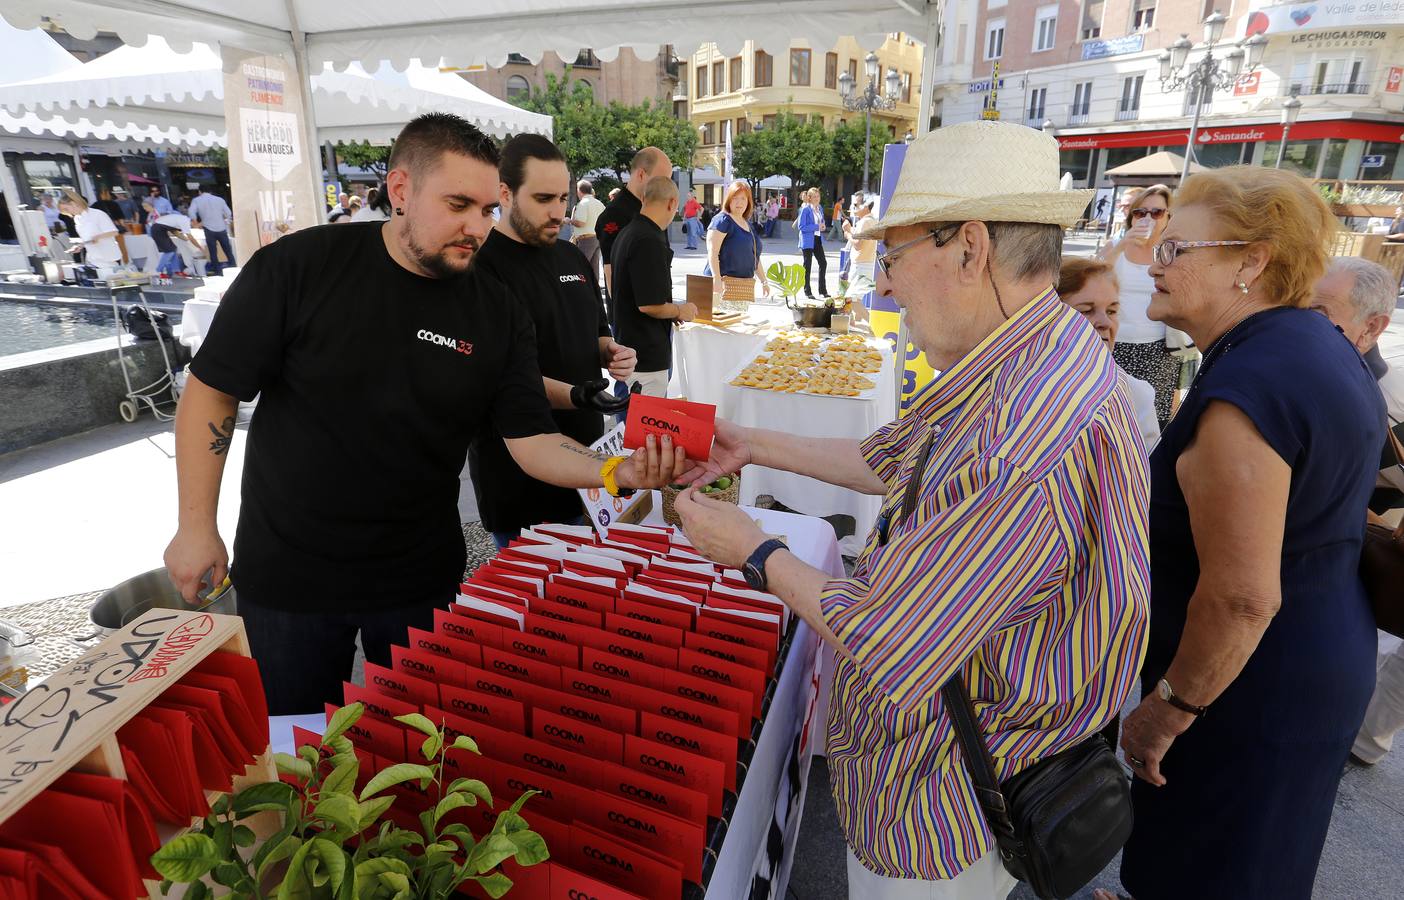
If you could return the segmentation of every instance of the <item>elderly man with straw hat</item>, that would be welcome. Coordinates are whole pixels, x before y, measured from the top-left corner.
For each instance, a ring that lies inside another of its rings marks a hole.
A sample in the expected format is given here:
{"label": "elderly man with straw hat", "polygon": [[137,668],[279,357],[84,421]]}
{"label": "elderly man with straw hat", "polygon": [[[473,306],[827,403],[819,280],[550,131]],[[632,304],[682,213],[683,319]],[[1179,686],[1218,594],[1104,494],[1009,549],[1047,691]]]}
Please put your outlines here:
{"label": "elderly man with straw hat", "polygon": [[816,439],[719,423],[711,462],[689,474],[698,482],[749,464],[787,470],[886,498],[852,576],[833,580],[767,538],[743,512],[688,490],[675,504],[691,541],[712,559],[743,569],[752,583],[776,593],[835,649],[838,661],[829,708],[828,755],[837,807],[849,847],[849,889],[851,898],[985,898],[1006,896],[1016,881],[1002,866],[941,696],[943,684],[964,680],[1000,782],[1054,754],[1097,737],[1126,700],[1143,656],[1148,622],[1147,467],[1133,412],[1110,353],[1084,318],[1060,302],[1052,286],[1058,276],[1063,228],[1082,214],[1090,191],[1059,191],[1058,149],[1052,137],[1018,125],[976,121],[940,129],[911,144],[886,215],[865,225],[858,237],[884,240],[877,288],[906,311],[913,342],[940,372],[900,419],[862,440]]}

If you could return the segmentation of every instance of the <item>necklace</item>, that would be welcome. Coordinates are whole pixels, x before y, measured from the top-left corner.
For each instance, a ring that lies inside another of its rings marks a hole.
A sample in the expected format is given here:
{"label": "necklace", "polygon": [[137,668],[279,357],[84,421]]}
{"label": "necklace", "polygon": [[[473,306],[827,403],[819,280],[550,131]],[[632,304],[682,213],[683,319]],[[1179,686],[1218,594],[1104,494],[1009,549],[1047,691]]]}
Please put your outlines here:
{"label": "necklace", "polygon": [[1226,354],[1232,345],[1229,339],[1245,325],[1249,322],[1279,307],[1273,307],[1250,314],[1229,328],[1218,338],[1214,341],[1203,355],[1200,365],[1191,384],[1190,391],[1196,386],[1212,365],[1221,355]]}

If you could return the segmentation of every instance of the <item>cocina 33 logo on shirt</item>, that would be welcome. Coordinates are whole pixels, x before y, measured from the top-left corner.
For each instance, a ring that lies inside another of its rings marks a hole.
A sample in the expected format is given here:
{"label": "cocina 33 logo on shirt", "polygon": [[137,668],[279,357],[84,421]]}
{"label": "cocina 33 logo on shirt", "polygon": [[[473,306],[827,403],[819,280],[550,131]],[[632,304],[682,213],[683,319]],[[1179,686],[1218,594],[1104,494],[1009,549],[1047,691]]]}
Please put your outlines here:
{"label": "cocina 33 logo on shirt", "polygon": [[571,283],[575,282],[582,283],[586,283],[584,276],[577,274],[568,274],[564,275],[560,275],[559,279],[561,283]]}
{"label": "cocina 33 logo on shirt", "polygon": [[447,348],[466,355],[471,355],[473,351],[473,343],[440,335],[426,329],[420,329],[416,335],[418,339]]}

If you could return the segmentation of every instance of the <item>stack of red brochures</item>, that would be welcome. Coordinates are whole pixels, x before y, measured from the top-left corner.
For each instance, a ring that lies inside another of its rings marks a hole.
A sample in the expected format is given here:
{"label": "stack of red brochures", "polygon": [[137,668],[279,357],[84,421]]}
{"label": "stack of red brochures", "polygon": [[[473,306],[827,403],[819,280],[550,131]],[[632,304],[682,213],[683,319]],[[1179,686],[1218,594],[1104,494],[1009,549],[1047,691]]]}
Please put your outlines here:
{"label": "stack of red brochures", "polygon": [[147,895],[142,879],[160,879],[148,860],[158,847],[157,823],[186,827],[209,811],[207,792],[230,791],[233,779],[269,747],[268,714],[257,666],[252,658],[216,651],[167,688],[117,732],[126,779],[72,771],[61,776],[0,825],[0,898],[123,900]]}
{"label": "stack of red brochures", "polygon": [[[750,590],[738,571],[721,569],[693,552],[680,532],[661,527],[618,525],[600,539],[590,527],[540,525],[472,573],[452,608],[436,611],[433,631],[411,629],[406,647],[394,647],[391,668],[367,664],[365,688],[345,685],[344,701],[361,701],[367,713],[348,734],[376,767],[416,758],[422,737],[393,721],[394,716],[417,711],[475,739],[483,755],[451,754],[450,764],[487,783],[501,809],[527,789],[541,790],[522,812],[551,848],[551,861],[529,869],[505,867],[525,897],[670,898],[700,896],[724,833],[782,660],[790,625],[788,610],[776,596]],[[394,812],[412,826],[416,812],[430,801],[409,784]],[[490,827],[496,813],[480,808],[459,811],[476,834]]]}

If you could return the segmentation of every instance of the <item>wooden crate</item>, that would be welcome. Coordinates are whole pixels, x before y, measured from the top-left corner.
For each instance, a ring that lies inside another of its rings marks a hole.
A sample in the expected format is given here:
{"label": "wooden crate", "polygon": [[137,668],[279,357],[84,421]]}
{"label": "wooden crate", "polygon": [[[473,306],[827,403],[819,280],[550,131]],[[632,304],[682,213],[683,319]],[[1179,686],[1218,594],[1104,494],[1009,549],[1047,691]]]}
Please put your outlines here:
{"label": "wooden crate", "polygon": [[[251,655],[241,618],[201,612],[153,609],[114,634],[4,708],[0,724],[0,824],[69,770],[123,779],[127,778],[116,736],[120,728],[211,653],[224,652]],[[234,779],[233,791],[278,778],[267,746],[255,762]],[[276,817],[263,813],[247,822],[261,837],[277,828]],[[199,825],[199,819],[182,829],[157,824],[162,844]],[[153,881],[146,886],[150,896],[160,896]],[[220,792],[207,792],[212,801]]]}

